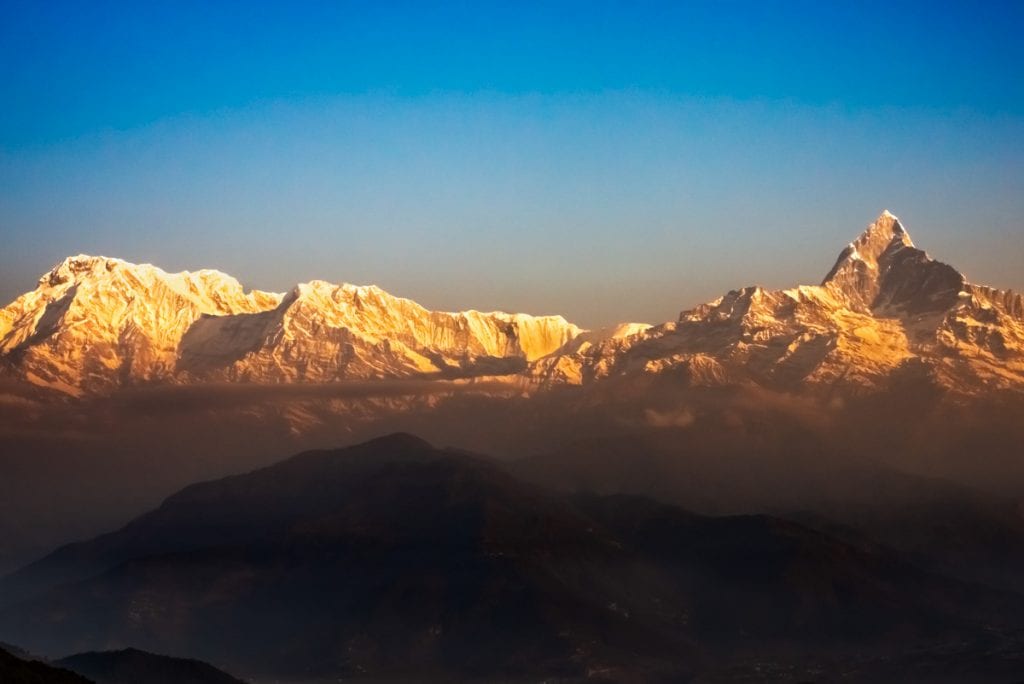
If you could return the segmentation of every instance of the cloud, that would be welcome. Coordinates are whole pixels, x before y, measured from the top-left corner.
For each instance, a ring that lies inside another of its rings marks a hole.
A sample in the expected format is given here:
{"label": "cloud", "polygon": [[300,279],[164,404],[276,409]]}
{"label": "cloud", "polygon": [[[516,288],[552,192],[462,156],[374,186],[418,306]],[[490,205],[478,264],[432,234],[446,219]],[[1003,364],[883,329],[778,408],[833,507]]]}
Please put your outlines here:
{"label": "cloud", "polygon": [[644,417],[645,423],[649,426],[659,428],[687,428],[695,423],[696,417],[690,409],[685,408],[667,411],[659,411],[649,408],[644,411]]}
{"label": "cloud", "polygon": [[401,380],[369,380],[345,381],[330,383],[282,383],[278,384],[216,383],[193,385],[143,387],[124,390],[106,400],[111,408],[150,411],[180,411],[238,407],[287,401],[346,399],[351,400],[474,393],[497,394],[515,394],[520,391],[514,386],[497,381],[466,382],[462,381],[417,379]]}

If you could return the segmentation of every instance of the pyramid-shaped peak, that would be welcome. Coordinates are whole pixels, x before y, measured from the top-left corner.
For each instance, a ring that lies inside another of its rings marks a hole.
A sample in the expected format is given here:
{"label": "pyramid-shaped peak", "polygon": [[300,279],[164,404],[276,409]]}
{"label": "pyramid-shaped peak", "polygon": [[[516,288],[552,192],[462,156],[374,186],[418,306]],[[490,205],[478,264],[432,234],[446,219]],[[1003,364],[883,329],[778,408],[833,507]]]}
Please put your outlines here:
{"label": "pyramid-shaped peak", "polygon": [[913,246],[913,243],[907,231],[898,218],[886,208],[873,223],[869,225],[853,244],[863,256],[876,259],[889,245],[895,238],[907,246]]}
{"label": "pyramid-shaped peak", "polygon": [[877,268],[879,257],[896,242],[898,246],[914,247],[913,243],[907,231],[898,218],[888,210],[884,210],[874,222],[869,225],[862,233],[841,252],[835,264],[824,280],[827,284],[843,271],[852,267],[873,269]]}
{"label": "pyramid-shaped peak", "polygon": [[888,210],[884,210],[862,233],[841,252],[833,267],[823,280],[823,285],[832,283],[844,292],[868,305],[877,293],[879,272],[879,259],[889,250],[915,246],[906,230],[897,217]]}

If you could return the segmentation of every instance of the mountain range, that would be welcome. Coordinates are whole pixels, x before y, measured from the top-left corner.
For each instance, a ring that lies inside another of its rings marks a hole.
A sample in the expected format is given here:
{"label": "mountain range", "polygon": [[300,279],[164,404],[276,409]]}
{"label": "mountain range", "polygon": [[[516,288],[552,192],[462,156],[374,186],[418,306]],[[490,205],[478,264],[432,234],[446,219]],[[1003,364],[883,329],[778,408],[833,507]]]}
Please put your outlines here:
{"label": "mountain range", "polygon": [[926,383],[956,397],[1024,389],[1024,296],[968,282],[964,275],[915,247],[901,221],[886,211],[843,250],[821,284],[774,291],[749,286],[682,313],[677,320],[653,326],[628,322],[605,330],[585,331],[560,317],[493,312],[434,312],[373,286],[335,285],[321,281],[299,284],[288,293],[246,292],[236,279],[212,270],[171,274],[153,266],[82,255],[67,258],[41,277],[37,286],[0,311],[0,375],[10,382],[73,397],[107,396],[130,388],[234,383],[251,385],[312,384],[409,379],[477,384],[477,392],[540,392],[569,385],[599,392],[614,381],[647,382],[659,378],[687,387],[749,386],[817,394],[865,394],[908,382]]}

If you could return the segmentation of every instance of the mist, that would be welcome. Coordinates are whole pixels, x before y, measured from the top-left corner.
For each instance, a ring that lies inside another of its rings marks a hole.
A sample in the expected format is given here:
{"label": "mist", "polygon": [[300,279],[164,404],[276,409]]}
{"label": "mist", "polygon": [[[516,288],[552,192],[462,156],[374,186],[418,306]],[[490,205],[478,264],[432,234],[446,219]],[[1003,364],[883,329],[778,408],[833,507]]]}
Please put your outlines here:
{"label": "mist", "polygon": [[54,403],[8,394],[0,422],[0,497],[5,541],[0,564],[8,570],[57,545],[112,529],[189,483],[257,469],[304,450],[342,447],[395,431],[417,434],[433,444],[478,453],[501,462],[518,475],[553,489],[646,495],[697,512],[723,514],[812,510],[837,515],[872,507],[895,509],[915,502],[925,490],[1012,501],[1024,493],[1024,464],[1019,457],[1024,431],[1018,419],[1024,404],[1009,395],[956,403],[924,387],[908,387],[861,398],[810,397],[753,388],[685,388],[658,381],[593,391],[568,387],[528,398],[500,382],[465,383],[414,380],[316,385],[217,385],[129,389],[112,397]]}

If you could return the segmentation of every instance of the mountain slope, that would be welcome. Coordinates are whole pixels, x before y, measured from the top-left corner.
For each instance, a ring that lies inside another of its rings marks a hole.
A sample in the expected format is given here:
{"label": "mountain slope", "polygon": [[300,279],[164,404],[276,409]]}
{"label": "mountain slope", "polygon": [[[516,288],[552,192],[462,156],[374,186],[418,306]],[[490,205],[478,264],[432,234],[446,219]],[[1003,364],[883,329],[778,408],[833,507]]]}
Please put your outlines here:
{"label": "mountain slope", "polygon": [[407,435],[394,435],[345,450],[306,453],[260,471],[186,488],[153,512],[113,534],[62,550],[23,573],[42,576],[35,597],[0,610],[0,637],[14,634],[35,650],[55,652],[119,644],[216,661],[239,673],[290,678],[350,675],[437,678],[528,675],[580,677],[601,671],[611,680],[679,679],[729,663],[807,663],[814,653],[839,654],[842,672],[881,656],[890,637],[915,645],[975,644],[1018,627],[1024,600],[924,572],[880,548],[845,542],[768,516],[709,518],[634,497],[560,496],[518,481],[486,461],[459,452],[440,450]]}
{"label": "mountain slope", "polygon": [[[514,462],[508,468],[523,479],[560,490],[646,496],[708,514],[747,512],[768,513],[828,532],[831,536],[856,541],[867,539],[900,552],[920,566],[950,577],[1024,594],[1024,508],[1019,487],[1011,496],[1001,496],[933,476],[913,475],[868,459],[851,457],[830,445],[827,449],[800,430],[781,431],[777,444],[763,439],[753,448],[748,437],[729,438],[736,428],[703,419],[702,429],[590,438]],[[872,423],[865,415],[860,425]],[[854,443],[852,452],[863,449]]]}

